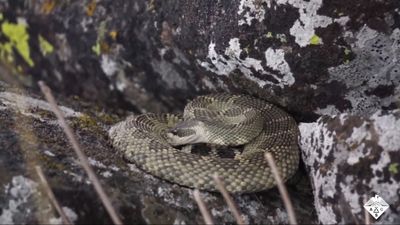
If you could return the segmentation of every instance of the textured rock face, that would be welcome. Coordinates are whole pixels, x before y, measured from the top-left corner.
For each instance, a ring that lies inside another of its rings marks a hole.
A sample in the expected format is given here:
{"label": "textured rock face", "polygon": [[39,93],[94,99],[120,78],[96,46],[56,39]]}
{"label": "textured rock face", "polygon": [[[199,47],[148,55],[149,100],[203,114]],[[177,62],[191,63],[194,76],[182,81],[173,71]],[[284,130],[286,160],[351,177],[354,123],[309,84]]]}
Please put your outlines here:
{"label": "textured rock face", "polygon": [[[45,224],[61,222],[60,218],[51,205],[46,194],[41,187],[39,179],[35,173],[34,166],[38,165],[42,167],[56,196],[67,215],[76,224],[111,224],[110,220],[86,175],[82,170],[73,152],[47,103],[36,96],[31,96],[26,93],[18,92],[0,82],[0,224]],[[145,173],[132,164],[125,163],[119,154],[109,145],[106,132],[110,125],[116,122],[115,118],[109,115],[105,115],[95,107],[75,99],[62,108],[81,145],[116,209],[125,224],[204,224],[203,220],[192,196],[192,190],[163,181]],[[245,222],[253,224],[276,223],[288,223],[288,218],[277,189],[273,189],[267,192],[235,196],[236,201],[244,216]],[[312,198],[312,192],[307,180],[288,187],[300,223],[316,223],[316,217],[312,202],[306,200]],[[231,223],[235,221],[221,195],[213,193],[201,193],[217,223]],[[76,112],[73,108],[85,109],[81,112]]]}
{"label": "textured rock face", "polygon": [[[383,215],[381,221],[392,221],[389,217],[399,211],[397,198],[388,193],[398,191],[398,159],[393,150],[399,141],[384,134],[394,134],[395,127],[381,124],[398,124],[398,112],[394,111],[400,105],[400,70],[399,66],[400,38],[400,0],[355,0],[351,1],[323,0],[233,0],[229,1],[179,0],[138,0],[134,1],[114,0],[63,1],[49,0],[0,0],[0,80],[36,88],[36,80],[43,79],[65,100],[67,96],[75,95],[92,102],[108,111],[116,110],[142,112],[180,112],[187,100],[201,94],[213,92],[224,92],[248,94],[273,102],[293,114],[299,122],[313,121],[321,115],[338,116],[315,123],[301,125],[303,156],[315,187],[316,203],[321,223],[332,223],[345,221],[362,222],[362,197],[371,197],[376,187],[384,199],[394,201],[389,211]],[[78,221],[86,221],[89,210],[101,208],[89,186],[82,186],[86,181],[67,150],[64,136],[43,102],[38,105],[39,113],[30,105],[40,103],[32,98],[19,96],[0,88],[2,94],[0,104],[0,147],[7,146],[0,153],[0,185],[7,185],[0,196],[3,219],[16,208],[24,208],[24,201],[15,207],[18,200],[11,192],[15,186],[29,187],[27,193],[36,193],[27,170],[26,153],[39,149],[40,156],[51,162],[45,169],[52,174],[61,194],[69,197],[82,194],[83,210],[68,198],[63,200],[78,216]],[[130,170],[112,151],[107,144],[104,130],[110,123],[102,124],[104,116],[89,109],[96,121],[67,107],[64,112],[73,120],[86,125],[75,127],[91,156],[106,166],[97,166],[97,170],[114,176],[104,178],[107,184],[122,194],[117,196],[127,221],[157,221],[156,212],[163,212],[172,221],[199,221],[185,209],[195,208],[192,202],[186,204],[189,194],[179,189],[168,189],[168,184],[146,177],[137,170]],[[268,208],[272,198],[276,201],[276,191],[266,197],[248,197],[252,201],[238,199],[250,222],[286,222],[286,217],[281,206],[272,212]],[[233,221],[219,197],[214,212],[222,221]],[[38,134],[40,140],[45,139],[45,145],[38,144],[30,133]],[[78,109],[87,107],[75,99]],[[67,168],[68,180],[59,168]],[[375,114],[379,110],[386,110],[387,115]],[[361,177],[366,181],[362,184],[355,178]],[[43,155],[48,150],[56,156]],[[303,215],[310,214],[307,206]],[[218,198],[210,194],[208,200]],[[21,132],[30,127],[31,132]],[[305,195],[305,202],[312,197]]]}
{"label": "textured rock face", "polygon": [[[369,117],[362,117],[346,114],[323,118],[314,123],[300,125],[302,136],[301,142],[302,154],[305,164],[310,176],[314,191],[315,204],[320,222],[324,224],[345,224],[352,223],[361,224],[365,223],[363,204],[377,193],[391,206],[376,223],[381,224],[398,224],[400,220],[400,196],[400,110],[378,112]],[[376,221],[371,217],[372,222]]]}
{"label": "textured rock face", "polygon": [[[146,1],[101,0],[97,1],[10,1],[0,1],[0,7],[3,11],[1,23],[3,38],[0,42],[4,53],[2,60],[12,72],[26,74],[19,79],[30,85],[32,80],[44,79],[63,94],[76,94],[108,105],[129,107],[138,111],[177,111],[190,99],[199,94],[221,91],[247,93],[277,103],[295,114],[297,118],[304,120],[314,118],[310,115],[349,112],[367,115],[379,109],[392,109],[398,107],[400,72],[399,64],[400,18],[400,2],[396,0],[379,1],[375,0],[334,1],[312,0],[308,1],[290,0],[276,0],[190,1],[182,0],[164,1],[160,0]],[[15,38],[15,33],[9,31],[15,27],[23,38]],[[16,51],[10,51],[10,45]]]}

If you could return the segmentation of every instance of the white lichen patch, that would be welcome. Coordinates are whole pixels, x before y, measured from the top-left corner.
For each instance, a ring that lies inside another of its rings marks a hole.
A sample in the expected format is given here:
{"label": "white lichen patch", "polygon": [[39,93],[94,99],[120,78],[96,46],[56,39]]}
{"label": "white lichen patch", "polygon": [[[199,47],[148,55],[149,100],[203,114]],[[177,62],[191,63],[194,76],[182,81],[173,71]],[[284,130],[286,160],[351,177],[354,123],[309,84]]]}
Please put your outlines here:
{"label": "white lichen patch", "polygon": [[120,171],[120,168],[114,165],[112,165],[108,167],[110,168],[108,169],[112,169],[111,170],[116,172]]}
{"label": "white lichen patch", "polygon": [[277,49],[275,50],[271,48],[268,48],[265,53],[266,62],[267,66],[271,68],[280,72],[280,74],[284,74],[283,78],[280,79],[279,77],[275,76],[274,75],[275,79],[280,80],[280,84],[281,83],[285,86],[290,86],[294,84],[295,80],[291,71],[289,65],[285,60],[284,58],[285,54],[283,49]]}
{"label": "white lichen patch", "polygon": [[105,172],[101,172],[101,175],[106,178],[108,178],[112,176],[113,174],[109,171],[103,171]]}
{"label": "white lichen patch", "polygon": [[119,70],[118,74],[117,72],[115,83],[115,88],[116,86],[117,90],[121,91],[121,92],[125,90],[125,88],[129,85],[127,85],[129,82],[126,76],[124,71],[123,70]]}
{"label": "white lichen patch", "polygon": [[[301,136],[300,145],[304,162],[309,170],[314,191],[316,209],[320,222],[324,224],[341,223],[346,223],[347,210],[354,215],[363,216],[362,204],[376,192],[392,206],[398,201],[399,182],[395,180],[395,176],[390,176],[383,175],[391,165],[398,163],[393,157],[400,149],[400,109],[384,113],[378,112],[369,118],[358,117],[347,114],[341,114],[328,120],[322,119],[315,123],[303,123],[299,125]],[[398,220],[400,216],[394,217],[387,216],[379,218],[382,223],[388,223]],[[365,120],[358,126],[360,120]],[[386,214],[394,213],[389,210]],[[343,128],[352,129],[347,131]]]}
{"label": "white lichen patch", "polygon": [[[356,57],[348,63],[335,67],[329,69],[331,81],[340,81],[348,87],[344,98],[350,102],[351,106],[348,112],[364,115],[370,115],[380,109],[384,106],[388,106],[396,103],[400,97],[400,65],[399,61],[400,49],[400,29],[397,28],[389,35],[373,30],[366,25],[356,33],[346,33],[346,39],[355,41],[351,43],[352,51]],[[390,89],[393,89],[393,93],[391,93]]]}
{"label": "white lichen patch", "polygon": [[14,215],[20,213],[24,214],[25,213],[30,213],[27,211],[20,211],[24,210],[19,207],[25,203],[27,203],[30,196],[37,191],[38,184],[30,179],[23,176],[16,176],[12,178],[11,184],[7,186],[6,193],[10,194],[10,198],[7,206],[2,209],[0,216],[0,224],[15,224],[14,218],[15,220]]}
{"label": "white lichen patch", "polygon": [[108,167],[107,166],[100,162],[90,157],[88,158],[89,164],[90,164],[95,167],[104,169]]}
{"label": "white lichen patch", "polygon": [[[369,128],[371,124],[369,123],[371,122],[364,121],[364,123],[359,127],[353,127],[353,130],[351,134],[348,138],[344,140],[344,144],[352,150],[348,152],[347,160],[347,164],[349,165],[353,165],[360,162],[360,159],[370,154],[371,148],[366,146],[364,143],[366,141],[370,141],[372,136],[371,135]],[[341,121],[342,124],[346,121]],[[343,114],[341,115],[345,115],[347,114]]]}
{"label": "white lichen patch", "polygon": [[92,164],[92,166],[100,169],[105,170],[100,173],[103,177],[108,178],[112,176],[113,174],[114,173],[110,171],[118,172],[121,169],[114,165],[107,166],[101,162],[94,159],[90,157],[88,157],[88,161],[91,166]]}
{"label": "white lichen patch", "polygon": [[[75,222],[78,218],[78,216],[73,210],[68,207],[62,207],[62,209],[65,214],[71,222]],[[49,218],[49,224],[63,224],[62,218],[60,217]]]}
{"label": "white lichen patch", "polygon": [[[301,134],[300,143],[299,143],[302,150],[302,157],[305,163],[310,170],[310,174],[312,177],[312,181],[314,184],[314,196],[320,196],[322,195],[328,197],[333,198],[335,193],[336,193],[335,182],[325,182],[328,179],[335,181],[337,174],[337,168],[333,167],[331,172],[326,174],[322,175],[320,170],[313,167],[314,163],[322,164],[326,163],[327,157],[331,154],[334,141],[333,137],[335,134],[328,130],[323,123],[318,122],[314,123],[302,123],[298,126]],[[324,224],[330,224],[337,223],[333,211],[326,208],[323,202],[319,201],[318,197],[314,197],[314,202],[320,222]],[[323,186],[323,193],[319,193],[322,191],[320,186]],[[322,136],[325,138],[320,138]]]}
{"label": "white lichen patch", "polygon": [[[340,222],[336,218],[334,210],[330,204],[326,204],[322,199],[329,198],[333,198],[337,192],[336,187],[336,183],[338,172],[337,165],[345,158],[337,152],[334,152],[334,137],[336,134],[328,129],[325,124],[320,121],[313,123],[301,123],[299,127],[301,134],[300,145],[304,162],[310,170],[310,174],[313,185],[314,196],[314,202],[319,221],[323,224],[336,224]],[[321,172],[320,167],[314,167],[314,164],[323,165],[326,163],[330,164],[329,172]],[[334,154],[333,162],[326,162],[327,159],[330,154]]]}
{"label": "white lichen patch", "polygon": [[397,118],[393,115],[381,115],[380,111],[376,112],[371,118],[374,122],[374,126],[377,133],[380,137],[378,143],[381,147],[390,151],[398,151],[400,148],[400,119]]}
{"label": "white lichen patch", "polygon": [[289,219],[287,211],[279,208],[277,208],[276,211],[276,217],[274,218],[272,218],[272,222],[276,224],[287,224],[289,221]]}
{"label": "white lichen patch", "polygon": [[[294,37],[297,44],[302,47],[312,44],[312,38],[315,37],[315,28],[324,28],[335,22],[343,26],[349,21],[349,16],[344,16],[336,19],[322,15],[318,15],[318,10],[322,7],[323,1],[321,0],[311,0],[307,1],[299,0],[276,0],[274,4],[283,5],[290,5],[293,7],[297,8],[300,16],[294,23],[290,30],[290,34]],[[237,12],[239,16],[238,25],[251,25],[253,21],[262,22],[265,18],[266,13],[265,5],[272,10],[271,0],[241,0]],[[318,43],[322,43],[321,39]]]}
{"label": "white lichen patch", "polygon": [[261,4],[266,3],[270,4],[271,3],[267,0],[241,0],[240,3],[238,13],[239,16],[243,16],[239,19],[238,24],[240,26],[246,24],[250,26],[251,25],[253,20],[258,20],[256,21],[261,22],[263,21],[265,17],[265,13],[266,13],[264,8]]}
{"label": "white lichen patch", "polygon": [[176,194],[174,192],[174,188],[170,186],[166,186],[164,187],[158,187],[156,191],[156,195],[160,198],[162,198],[164,202],[168,203],[170,205],[174,205],[178,207],[181,207],[193,210],[195,209],[195,204],[194,206],[193,202],[189,202],[185,201],[185,196],[179,195],[181,196],[176,196]]}
{"label": "white lichen patch", "polygon": [[[371,165],[373,175],[371,180],[367,185],[374,191],[378,193],[389,205],[394,206],[399,200],[399,195],[397,194],[400,190],[400,186],[399,182],[395,180],[393,176],[390,176],[389,180],[383,181],[383,177],[379,175],[392,164],[390,163],[400,163],[398,162],[393,162],[389,154],[390,152],[394,152],[396,155],[400,150],[400,118],[397,118],[393,115],[384,115],[379,111],[371,117],[374,130],[379,137],[378,145],[383,149],[379,159],[375,164]],[[379,219],[384,223],[392,223],[400,220],[400,215],[395,216],[393,211],[390,209]],[[399,115],[400,110],[397,110],[393,112]]]}
{"label": "white lichen patch", "polygon": [[[265,54],[266,66],[270,67],[270,68],[279,72],[279,76],[265,71],[261,60],[249,57],[242,59],[240,56],[243,50],[240,45],[238,38],[233,38],[229,41],[229,45],[225,50],[224,54],[218,54],[215,49],[215,43],[211,42],[209,46],[208,56],[206,57],[212,62],[200,62],[200,65],[208,70],[213,72],[219,75],[223,75],[227,76],[235,70],[238,69],[248,79],[257,83],[261,88],[268,84],[278,86],[282,88],[286,86],[291,86],[294,82],[294,78],[289,66],[284,57],[284,51],[280,49],[275,49],[270,48],[266,50]],[[270,76],[276,80],[276,82],[272,82],[265,79],[261,79],[255,76],[253,72],[259,73],[263,76]]]}
{"label": "white lichen patch", "polygon": [[[364,143],[360,143],[362,144],[357,145],[357,147],[351,151],[349,155],[348,156],[347,161],[346,161],[348,165],[354,165],[360,162],[360,159],[364,158],[366,154],[367,155],[370,154],[371,149],[367,147],[366,147]],[[351,137],[347,140],[350,140],[352,143],[353,141],[353,139]]]}
{"label": "white lichen patch", "polygon": [[63,173],[72,177],[72,180],[75,182],[82,183],[84,181],[88,184],[89,184],[89,180],[82,178],[84,177],[80,175],[66,170],[64,170]]}
{"label": "white lichen patch", "polygon": [[115,74],[118,69],[117,70],[117,65],[116,61],[109,56],[110,55],[103,54],[101,57],[101,67],[104,73],[105,73],[107,77],[111,77]]}
{"label": "white lichen patch", "polygon": [[44,153],[46,155],[51,156],[49,157],[54,157],[56,155],[54,153],[48,150],[45,150]]}
{"label": "white lichen patch", "polygon": [[280,5],[288,4],[296,8],[298,8],[300,16],[294,23],[290,30],[290,34],[295,37],[295,41],[299,46],[304,47],[311,44],[310,42],[315,33],[315,28],[324,28],[333,23],[333,22],[337,22],[342,25],[345,25],[349,19],[348,17],[343,17],[336,19],[322,15],[318,15],[318,11],[321,7],[324,1],[320,0],[312,0],[308,1],[298,0],[276,0],[275,2]]}
{"label": "white lichen patch", "polygon": [[364,208],[363,208],[361,203],[363,202],[362,196],[357,194],[354,194],[354,186],[348,184],[354,184],[358,182],[356,177],[352,176],[348,176],[344,179],[346,179],[345,183],[340,183],[340,188],[343,195],[346,200],[346,203],[350,205],[349,209],[350,209],[352,214],[355,214],[363,212]]}
{"label": "white lichen patch", "polygon": [[314,112],[320,115],[333,115],[331,116],[335,115],[340,114],[340,111],[333,105],[328,105],[324,108],[320,108],[318,107]]}

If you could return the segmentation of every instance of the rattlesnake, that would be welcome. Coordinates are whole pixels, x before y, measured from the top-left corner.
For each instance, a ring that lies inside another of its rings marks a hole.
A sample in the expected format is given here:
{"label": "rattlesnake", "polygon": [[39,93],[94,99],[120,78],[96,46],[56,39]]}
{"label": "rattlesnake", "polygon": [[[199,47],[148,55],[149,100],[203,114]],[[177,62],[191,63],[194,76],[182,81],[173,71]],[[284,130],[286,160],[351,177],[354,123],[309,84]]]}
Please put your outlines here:
{"label": "rattlesnake", "polygon": [[[228,191],[234,193],[254,192],[269,189],[275,185],[275,181],[264,155],[267,151],[271,153],[284,180],[286,180],[297,171],[299,160],[299,153],[297,143],[299,133],[296,123],[292,117],[277,107],[262,100],[244,95],[215,94],[198,97],[186,106],[183,116],[171,114],[154,114],[150,113],[137,116],[131,116],[115,125],[108,131],[113,145],[117,150],[122,152],[125,158],[147,172],[155,176],[181,185],[208,191],[215,191],[216,187],[213,180],[213,175],[218,174],[223,180]],[[243,145],[243,152],[232,158],[225,158],[219,157],[214,154],[206,155],[188,153],[173,146],[205,142],[217,145],[238,146]]]}

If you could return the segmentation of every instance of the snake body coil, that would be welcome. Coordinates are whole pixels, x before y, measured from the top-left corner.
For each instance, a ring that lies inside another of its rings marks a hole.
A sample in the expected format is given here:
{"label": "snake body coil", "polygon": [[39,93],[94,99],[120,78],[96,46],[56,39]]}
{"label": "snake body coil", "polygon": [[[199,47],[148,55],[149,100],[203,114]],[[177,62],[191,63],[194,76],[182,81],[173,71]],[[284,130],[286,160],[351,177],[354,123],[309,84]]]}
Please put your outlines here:
{"label": "snake body coil", "polygon": [[[215,94],[198,97],[187,105],[182,116],[170,114],[145,114],[137,116],[132,116],[112,127],[109,132],[110,137],[115,148],[123,153],[125,158],[150,174],[181,185],[215,192],[216,188],[212,176],[217,173],[223,179],[228,191],[234,193],[255,192],[269,189],[275,185],[275,181],[264,155],[269,151],[273,156],[281,176],[286,180],[297,171],[299,160],[299,153],[297,145],[298,135],[298,128],[293,118],[279,108],[262,100],[243,95]],[[189,153],[172,146],[205,142],[225,146],[243,146],[243,152],[232,158],[223,158],[213,154],[207,156]]]}

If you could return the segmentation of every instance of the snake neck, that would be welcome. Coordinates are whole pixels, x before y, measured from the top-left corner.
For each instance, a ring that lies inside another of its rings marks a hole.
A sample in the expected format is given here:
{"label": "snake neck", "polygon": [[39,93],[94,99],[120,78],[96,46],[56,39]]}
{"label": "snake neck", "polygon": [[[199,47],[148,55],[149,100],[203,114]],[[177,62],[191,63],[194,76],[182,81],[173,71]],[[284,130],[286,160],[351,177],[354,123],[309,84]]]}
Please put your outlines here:
{"label": "snake neck", "polygon": [[209,131],[205,128],[203,123],[201,122],[196,121],[195,125],[192,121],[186,122],[188,121],[182,121],[169,132],[166,135],[167,139],[166,137],[168,143],[173,146],[177,146],[194,144],[203,143],[209,143]]}

